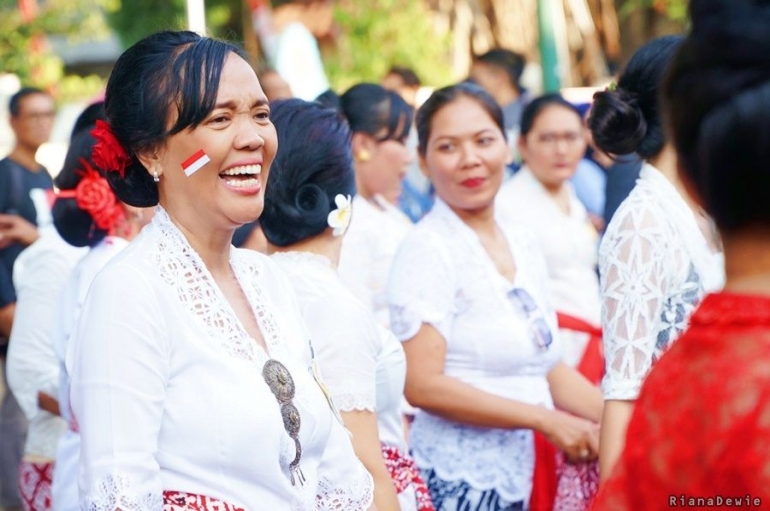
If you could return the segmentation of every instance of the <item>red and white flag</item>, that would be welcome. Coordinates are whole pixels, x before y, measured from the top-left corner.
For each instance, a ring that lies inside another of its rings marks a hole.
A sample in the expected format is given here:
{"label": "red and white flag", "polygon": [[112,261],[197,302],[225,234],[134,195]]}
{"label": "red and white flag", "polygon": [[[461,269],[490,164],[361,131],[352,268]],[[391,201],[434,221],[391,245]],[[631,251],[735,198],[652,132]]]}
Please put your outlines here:
{"label": "red and white flag", "polygon": [[210,157],[201,149],[194,154],[186,160],[181,163],[182,167],[187,177],[190,177],[194,173],[200,169],[205,165],[210,162]]}

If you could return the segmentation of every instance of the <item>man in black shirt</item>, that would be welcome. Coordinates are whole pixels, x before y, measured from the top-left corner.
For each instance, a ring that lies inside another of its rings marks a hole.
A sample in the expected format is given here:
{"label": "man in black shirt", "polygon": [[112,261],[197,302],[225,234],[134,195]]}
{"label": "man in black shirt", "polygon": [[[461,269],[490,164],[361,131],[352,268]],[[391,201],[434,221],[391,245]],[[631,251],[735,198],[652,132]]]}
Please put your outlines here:
{"label": "man in black shirt", "polygon": [[[20,252],[38,239],[37,222],[40,215],[48,216],[46,212],[45,191],[52,188],[52,178],[46,169],[36,161],[35,156],[39,147],[49,139],[55,115],[54,102],[50,95],[38,89],[24,87],[12,97],[9,104],[10,125],[16,137],[16,143],[10,154],[0,161],[0,345],[7,343],[12,325],[16,298],[12,280],[13,265]],[[26,430],[26,419],[5,384],[6,389],[0,408],[0,508],[16,508],[22,504],[18,491],[18,466],[22,456]],[[4,355],[0,354],[5,379]]]}

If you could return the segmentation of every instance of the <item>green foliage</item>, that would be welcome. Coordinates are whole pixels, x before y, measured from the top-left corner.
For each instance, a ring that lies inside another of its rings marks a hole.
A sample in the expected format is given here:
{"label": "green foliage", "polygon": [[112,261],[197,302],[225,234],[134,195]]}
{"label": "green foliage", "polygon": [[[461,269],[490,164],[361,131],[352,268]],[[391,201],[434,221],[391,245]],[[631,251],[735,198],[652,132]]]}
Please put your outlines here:
{"label": "green foliage", "polygon": [[[108,21],[112,28],[117,32],[123,46],[128,47],[144,37],[160,30],[168,29],[173,30],[184,29],[186,25],[186,19],[185,0],[110,0],[110,5],[106,7]],[[206,15],[209,32],[214,36],[234,40],[242,40],[241,16],[242,8],[242,0],[206,0]]]}
{"label": "green foliage", "polygon": [[49,0],[39,3],[37,16],[28,24],[23,20],[16,0],[1,0],[0,5],[0,71],[18,75],[23,84],[50,89],[63,77],[63,62],[47,48],[44,37],[50,35],[63,35],[76,40],[84,35],[91,37],[97,37],[107,34],[107,29],[98,7],[93,0]]}
{"label": "green foliage", "polygon": [[391,65],[410,66],[428,85],[442,85],[451,81],[450,52],[451,41],[448,34],[443,36],[437,35],[431,23],[431,14],[425,2],[410,0],[336,0],[335,19],[341,30],[335,50],[324,56],[326,71],[335,90],[343,91],[353,84],[363,81],[379,82]]}
{"label": "green foliage", "polygon": [[619,13],[622,16],[628,15],[631,11],[642,8],[651,8],[661,13],[673,21],[681,23],[686,21],[688,12],[688,0],[624,0]]}

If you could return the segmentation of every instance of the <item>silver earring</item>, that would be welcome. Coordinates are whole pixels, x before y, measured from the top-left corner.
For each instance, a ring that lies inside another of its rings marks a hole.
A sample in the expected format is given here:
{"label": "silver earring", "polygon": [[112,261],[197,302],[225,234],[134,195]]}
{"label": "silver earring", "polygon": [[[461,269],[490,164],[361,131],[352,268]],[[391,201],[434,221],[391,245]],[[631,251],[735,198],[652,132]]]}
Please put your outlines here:
{"label": "silver earring", "polygon": [[160,179],[157,171],[154,171],[153,174],[153,180],[156,184],[157,183],[161,180]]}

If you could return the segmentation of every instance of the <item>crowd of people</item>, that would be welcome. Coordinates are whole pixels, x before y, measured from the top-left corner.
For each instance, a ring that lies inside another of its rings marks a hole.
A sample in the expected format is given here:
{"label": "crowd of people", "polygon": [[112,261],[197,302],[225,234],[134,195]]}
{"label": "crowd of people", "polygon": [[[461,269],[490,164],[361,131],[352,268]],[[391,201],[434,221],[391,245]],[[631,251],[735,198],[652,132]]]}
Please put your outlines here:
{"label": "crowd of people", "polygon": [[[729,501],[755,507],[770,501],[766,344],[770,341],[769,174],[763,170],[770,118],[770,2],[763,0],[692,0],[690,33],[656,39],[638,49],[616,81],[586,105],[574,105],[558,94],[534,95],[520,84],[524,59],[501,48],[476,57],[467,80],[437,89],[421,101],[416,73],[395,65],[379,83],[360,83],[339,94],[324,87],[303,98],[275,68],[255,72],[239,46],[184,31],[160,31],[123,52],[108,80],[104,98],[85,109],[73,128],[68,153],[55,179],[34,158],[50,131],[55,110],[49,93],[24,87],[9,101],[16,146],[0,164],[0,338],[5,385],[0,418],[0,510],[368,510],[387,511],[644,510]],[[635,173],[639,179],[613,189],[612,172]],[[287,24],[300,23],[302,10],[281,15]]]}

